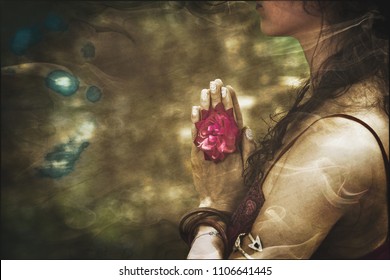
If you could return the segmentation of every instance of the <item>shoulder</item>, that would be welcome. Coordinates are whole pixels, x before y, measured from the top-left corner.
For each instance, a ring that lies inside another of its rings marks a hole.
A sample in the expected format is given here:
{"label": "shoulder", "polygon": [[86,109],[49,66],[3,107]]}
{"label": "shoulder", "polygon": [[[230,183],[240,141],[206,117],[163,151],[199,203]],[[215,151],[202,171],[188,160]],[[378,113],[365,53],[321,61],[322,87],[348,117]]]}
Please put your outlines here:
{"label": "shoulder", "polygon": [[[372,132],[359,122],[346,118],[335,116],[320,119],[314,122],[298,140],[296,146],[301,149],[320,152],[324,152],[338,160],[344,160],[339,154],[331,153],[331,151],[343,151],[343,154],[353,156],[351,157],[363,156],[379,150],[378,144]],[[382,134],[380,130],[377,134]],[[374,132],[377,129],[373,128]]]}
{"label": "shoulder", "polygon": [[364,126],[354,121],[339,117],[334,117],[320,119],[311,125],[298,139],[289,151],[285,162],[290,166],[297,166],[298,168],[309,169],[313,171],[313,179],[323,177],[327,178],[329,184],[334,183],[333,189],[336,191],[342,184],[348,191],[353,193],[365,191],[380,177],[384,174],[383,158],[378,143],[372,133]]}

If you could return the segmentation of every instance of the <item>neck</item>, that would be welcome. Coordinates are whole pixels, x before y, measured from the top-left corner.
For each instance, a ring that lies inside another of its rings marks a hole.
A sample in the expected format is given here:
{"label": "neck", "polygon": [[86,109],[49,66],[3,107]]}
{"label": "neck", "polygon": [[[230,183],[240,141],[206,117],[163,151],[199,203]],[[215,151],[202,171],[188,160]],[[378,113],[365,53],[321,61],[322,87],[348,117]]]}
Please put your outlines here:
{"label": "neck", "polygon": [[331,30],[329,26],[320,24],[318,25],[313,24],[314,27],[307,31],[302,33],[296,34],[292,36],[298,40],[304,52],[304,54],[309,66],[311,79],[319,70],[319,68],[325,59],[337,51],[337,45],[334,44],[334,42],[339,40],[343,35],[348,30],[362,24],[365,20],[369,19],[369,15],[364,15],[363,17],[349,21],[344,22],[337,26],[337,31],[330,32]]}
{"label": "neck", "polygon": [[316,74],[318,72],[319,68],[324,61],[331,53],[330,49],[327,45],[327,40],[321,36],[321,32],[319,28],[318,30],[314,30],[304,34],[297,35],[296,38],[300,44],[302,48],[307,62],[309,66],[310,74],[310,79],[313,85],[313,78]]}

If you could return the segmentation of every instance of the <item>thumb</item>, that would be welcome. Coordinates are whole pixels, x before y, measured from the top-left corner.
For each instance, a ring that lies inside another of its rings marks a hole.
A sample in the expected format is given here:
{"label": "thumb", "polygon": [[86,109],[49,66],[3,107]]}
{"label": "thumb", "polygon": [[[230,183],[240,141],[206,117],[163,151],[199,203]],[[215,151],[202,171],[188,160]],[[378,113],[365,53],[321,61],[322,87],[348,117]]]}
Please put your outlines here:
{"label": "thumb", "polygon": [[256,145],[254,139],[253,131],[248,127],[246,127],[243,129],[242,138],[242,158],[244,166],[245,166],[247,160],[251,153],[252,154],[256,149]]}

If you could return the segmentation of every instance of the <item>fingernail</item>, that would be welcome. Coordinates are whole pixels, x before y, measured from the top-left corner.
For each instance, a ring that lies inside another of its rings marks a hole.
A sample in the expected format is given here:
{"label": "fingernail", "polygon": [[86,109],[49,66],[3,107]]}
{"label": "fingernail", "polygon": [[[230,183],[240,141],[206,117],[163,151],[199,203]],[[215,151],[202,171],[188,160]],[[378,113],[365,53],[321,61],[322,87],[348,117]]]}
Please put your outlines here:
{"label": "fingernail", "polygon": [[193,106],[192,109],[192,116],[196,117],[198,115],[199,111],[199,110],[198,106]]}
{"label": "fingernail", "polygon": [[222,87],[221,90],[221,92],[222,98],[226,98],[227,94],[227,88],[226,87]]}
{"label": "fingernail", "polygon": [[210,84],[210,89],[211,93],[215,94],[216,92],[217,86],[215,82],[213,81],[211,81]]}
{"label": "fingernail", "polygon": [[249,140],[253,140],[253,131],[249,128],[248,127],[245,131],[246,138]]}
{"label": "fingernail", "polygon": [[203,101],[207,101],[208,99],[208,91],[207,89],[203,89],[201,92],[201,100]]}

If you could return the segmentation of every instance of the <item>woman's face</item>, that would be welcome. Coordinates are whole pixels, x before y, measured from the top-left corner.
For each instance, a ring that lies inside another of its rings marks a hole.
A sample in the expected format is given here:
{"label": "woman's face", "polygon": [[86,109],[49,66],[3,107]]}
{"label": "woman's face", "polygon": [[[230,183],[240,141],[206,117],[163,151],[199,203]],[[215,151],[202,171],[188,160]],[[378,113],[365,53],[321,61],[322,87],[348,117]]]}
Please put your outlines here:
{"label": "woman's face", "polygon": [[304,35],[320,29],[321,27],[321,16],[315,14],[311,12],[313,7],[309,7],[314,4],[309,1],[308,2],[306,9],[310,9],[310,15],[304,8],[303,1],[256,1],[257,5],[256,7],[261,19],[261,29],[264,34],[271,36],[291,36],[298,39]]}

